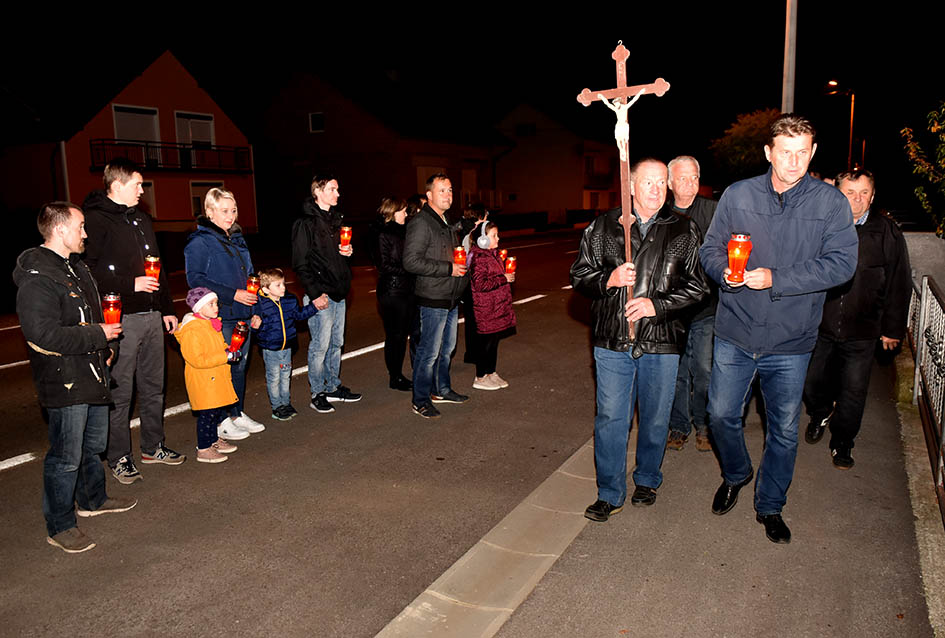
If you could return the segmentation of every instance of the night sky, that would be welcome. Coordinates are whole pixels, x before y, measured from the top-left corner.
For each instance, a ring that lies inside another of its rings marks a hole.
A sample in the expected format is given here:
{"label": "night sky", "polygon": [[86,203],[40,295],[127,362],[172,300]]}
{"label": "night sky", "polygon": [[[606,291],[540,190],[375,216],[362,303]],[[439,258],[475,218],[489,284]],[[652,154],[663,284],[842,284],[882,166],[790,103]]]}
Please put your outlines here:
{"label": "night sky", "polygon": [[[522,100],[530,102],[583,135],[602,140],[612,139],[613,115],[600,104],[583,107],[574,98],[585,86],[594,90],[613,88],[616,74],[610,55],[620,38],[629,50],[628,77],[630,84],[648,83],[661,76],[673,85],[664,97],[645,96],[630,110],[631,156],[692,154],[704,160],[704,178],[713,178],[708,143],[721,135],[738,114],[764,108],[780,108],[784,39],[783,2],[714,2],[711,8],[694,9],[682,2],[661,4],[659,9],[641,9],[628,2],[615,19],[601,13],[569,21],[558,15],[523,22],[504,17],[476,27],[419,11],[409,29],[392,23],[380,34],[361,31],[361,23],[314,13],[284,16],[272,27],[225,17],[179,34],[172,29],[127,28],[121,38],[96,41],[84,33],[81,46],[36,48],[32,34],[29,41],[4,44],[0,145],[38,138],[56,139],[87,118],[168,47],[257,145],[263,145],[261,114],[291,72],[301,70],[319,74],[404,134],[462,141],[475,131],[484,130]],[[867,139],[866,166],[877,172],[881,193],[890,208],[917,207],[898,131],[904,126],[923,127],[926,114],[945,98],[945,87],[934,51],[938,39],[931,3],[899,2],[886,14],[870,14],[847,3],[799,1],[795,110],[810,117],[818,129],[820,146],[812,167],[827,175],[845,168],[849,98],[823,95],[827,79],[835,78],[856,91],[855,139]]]}

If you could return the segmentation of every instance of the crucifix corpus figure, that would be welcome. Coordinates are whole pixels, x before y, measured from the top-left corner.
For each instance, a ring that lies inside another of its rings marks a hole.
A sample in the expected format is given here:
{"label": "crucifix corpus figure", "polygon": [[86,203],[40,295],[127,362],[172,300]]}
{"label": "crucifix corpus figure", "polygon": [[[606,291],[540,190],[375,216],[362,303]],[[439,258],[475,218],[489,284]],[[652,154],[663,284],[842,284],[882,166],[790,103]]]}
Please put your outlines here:
{"label": "crucifix corpus figure", "polygon": [[645,93],[645,89],[641,89],[632,100],[624,103],[621,98],[614,98],[612,102],[607,100],[600,92],[598,95],[599,99],[609,108],[615,112],[617,120],[614,132],[615,139],[617,143],[621,162],[627,162],[627,150],[629,139],[629,133],[628,112],[630,107]]}
{"label": "crucifix corpus figure", "polygon": [[[632,253],[630,235],[630,227],[634,220],[630,181],[630,169],[628,157],[629,133],[628,110],[645,93],[651,93],[661,98],[669,89],[671,85],[662,78],[658,78],[653,83],[645,85],[627,86],[626,69],[626,61],[630,55],[624,45],[620,40],[611,57],[616,62],[617,88],[594,93],[586,87],[577,97],[577,101],[587,107],[594,101],[602,100],[616,115],[615,138],[620,154],[621,205],[622,209],[621,222],[624,230],[626,263],[632,262]],[[633,322],[630,321],[630,338],[635,339]],[[627,286],[628,300],[632,298],[632,286]]]}

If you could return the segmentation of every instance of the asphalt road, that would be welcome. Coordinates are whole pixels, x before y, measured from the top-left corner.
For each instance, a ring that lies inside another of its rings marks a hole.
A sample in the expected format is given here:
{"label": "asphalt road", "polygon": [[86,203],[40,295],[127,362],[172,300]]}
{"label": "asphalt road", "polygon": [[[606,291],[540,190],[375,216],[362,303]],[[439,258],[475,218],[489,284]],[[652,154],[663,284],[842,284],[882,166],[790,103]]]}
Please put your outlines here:
{"label": "asphalt road", "polygon": [[[140,466],[145,480],[126,487],[108,478],[110,493],[138,496],[140,504],[129,513],[81,520],[80,526],[99,544],[93,551],[71,556],[47,546],[41,510],[41,460],[0,472],[0,506],[5,522],[0,540],[5,585],[0,596],[0,620],[7,635],[88,634],[285,635],[372,636],[578,448],[592,432],[593,390],[584,303],[564,288],[577,244],[577,232],[502,242],[520,260],[515,299],[546,296],[517,306],[519,333],[500,344],[499,371],[512,385],[507,391],[483,392],[471,389],[475,369],[457,357],[453,366],[454,389],[474,395],[466,406],[443,406],[443,418],[429,422],[411,413],[409,395],[388,389],[381,350],[343,361],[342,382],[365,395],[360,403],[339,406],[334,414],[322,415],[307,408],[305,376],[294,377],[292,397],[301,415],[287,423],[270,421],[260,358],[251,361],[246,411],[267,423],[267,430],[243,442],[228,463],[211,466],[194,462],[195,426],[188,412],[166,419],[167,444],[192,457],[182,467]],[[3,385],[0,460],[28,452],[41,456],[45,452],[44,432],[26,366],[0,370]],[[373,299],[373,272],[359,268],[349,306],[346,352],[379,342],[384,338]],[[179,355],[168,355],[168,407],[185,401]],[[305,365],[302,352],[293,363]]]}

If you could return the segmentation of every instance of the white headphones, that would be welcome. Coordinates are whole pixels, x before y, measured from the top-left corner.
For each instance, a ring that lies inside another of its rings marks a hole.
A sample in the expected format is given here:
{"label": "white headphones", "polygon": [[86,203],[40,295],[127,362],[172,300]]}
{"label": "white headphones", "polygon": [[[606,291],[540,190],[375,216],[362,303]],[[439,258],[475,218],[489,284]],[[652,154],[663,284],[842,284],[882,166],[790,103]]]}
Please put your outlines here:
{"label": "white headphones", "polygon": [[482,230],[480,235],[477,239],[477,246],[482,249],[488,249],[490,245],[490,239],[486,233],[486,229],[487,221],[483,220],[481,223]]}

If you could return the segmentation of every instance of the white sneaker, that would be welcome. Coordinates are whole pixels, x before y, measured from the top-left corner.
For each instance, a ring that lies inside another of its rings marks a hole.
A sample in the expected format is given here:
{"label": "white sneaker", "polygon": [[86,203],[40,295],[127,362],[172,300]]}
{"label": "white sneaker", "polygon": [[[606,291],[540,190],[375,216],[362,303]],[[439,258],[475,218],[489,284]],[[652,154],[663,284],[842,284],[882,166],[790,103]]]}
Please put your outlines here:
{"label": "white sneaker", "polygon": [[491,377],[493,381],[497,384],[499,388],[505,388],[509,387],[508,382],[503,379],[495,372],[494,372],[487,376]]}
{"label": "white sneaker", "polygon": [[218,437],[230,440],[241,440],[249,437],[249,432],[242,428],[229,417],[228,417],[218,425]]}
{"label": "white sneaker", "polygon": [[241,412],[240,416],[233,419],[233,422],[240,428],[250,433],[258,433],[263,431],[266,429],[263,424],[254,420],[244,413],[246,412]]}
{"label": "white sneaker", "polygon": [[475,377],[473,385],[473,388],[481,390],[497,390],[501,387],[494,381],[490,375],[486,375],[482,377]]}

